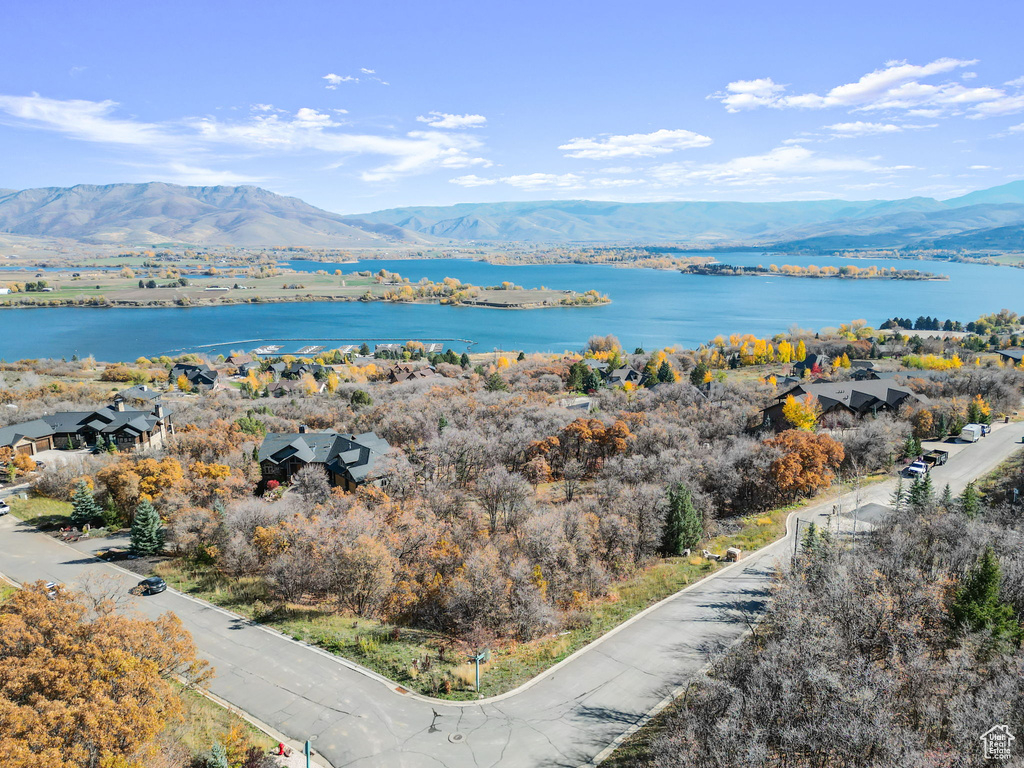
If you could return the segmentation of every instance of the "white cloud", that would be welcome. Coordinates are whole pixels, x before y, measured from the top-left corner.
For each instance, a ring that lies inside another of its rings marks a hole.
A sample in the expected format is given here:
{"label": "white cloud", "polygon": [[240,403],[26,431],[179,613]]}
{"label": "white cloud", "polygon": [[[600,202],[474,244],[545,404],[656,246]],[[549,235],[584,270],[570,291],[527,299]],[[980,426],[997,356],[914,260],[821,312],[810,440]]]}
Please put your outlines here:
{"label": "white cloud", "polygon": [[62,133],[83,141],[138,146],[167,146],[180,144],[179,139],[162,125],[112,117],[118,103],[108,100],[97,102],[82,100],[59,100],[42,97],[37,94],[30,96],[13,96],[0,94],[0,110],[18,122]]}
{"label": "white cloud", "polygon": [[248,153],[275,154],[305,151],[322,153],[332,158],[334,168],[353,156],[376,156],[388,158],[382,166],[361,173],[366,181],[385,180],[440,168],[488,167],[491,162],[475,153],[483,144],[471,135],[433,130],[414,131],[401,135],[378,135],[347,132],[328,113],[304,106],[291,116],[278,111],[257,113],[240,120],[228,121],[213,117],[196,118],[166,123],[150,123],[114,116],[118,106],[114,101],[56,100],[36,95],[25,97],[0,94],[0,120],[18,125],[59,132],[79,140],[116,145],[128,145],[156,153],[194,169],[195,155],[216,149]]}
{"label": "white cloud", "polygon": [[828,130],[840,136],[849,137],[902,132],[905,128],[899,125],[883,123],[876,123],[860,121],[855,122],[837,123],[832,125],[824,126],[824,130]]}
{"label": "white cloud", "polygon": [[992,166],[986,165],[972,165],[968,167],[971,170],[992,170]]}
{"label": "white cloud", "polygon": [[969,80],[977,78],[978,76],[977,72],[969,71],[961,73],[961,79],[965,80]]}
{"label": "white cloud", "polygon": [[725,162],[702,164],[667,164],[653,168],[651,174],[660,183],[670,186],[689,184],[696,182],[735,186],[761,186],[799,180],[806,181],[822,175],[892,171],[897,169],[880,166],[874,159],[822,156],[807,148],[798,145],[777,147],[764,154],[734,158]]}
{"label": "white cloud", "polygon": [[777,84],[769,77],[746,81],[742,80],[729,83],[726,87],[726,92],[712,95],[708,98],[718,98],[725,104],[728,111],[733,112],[774,104],[785,89],[785,85]]}
{"label": "white cloud", "polygon": [[1008,128],[1007,131],[1013,133],[1017,133],[1024,132],[1024,123],[1015,125]]}
{"label": "white cloud", "polygon": [[375,70],[373,69],[365,68],[361,68],[360,71],[364,74],[370,75],[375,74]]}
{"label": "white cloud", "polygon": [[575,174],[530,173],[494,178],[484,178],[474,175],[469,175],[453,178],[449,182],[467,187],[490,186],[501,183],[525,190],[534,190],[548,188],[560,189],[584,187],[584,178]]}
{"label": "white cloud", "polygon": [[499,183],[500,179],[488,178],[484,178],[473,174],[470,174],[450,179],[450,182],[461,186],[468,187],[491,186]]}
{"label": "white cloud", "polygon": [[329,83],[325,86],[327,89],[336,90],[341,83],[350,82],[358,82],[359,78],[352,76],[341,76],[333,73],[331,73],[321,77]]}
{"label": "white cloud", "polygon": [[238,174],[230,171],[216,170],[184,164],[179,162],[171,162],[166,167],[166,171],[160,176],[168,181],[185,185],[203,186],[256,184],[265,181],[264,178]]}
{"label": "white cloud", "polygon": [[[785,95],[786,87],[766,78],[729,83],[724,90],[710,95],[723,103],[728,111],[735,112],[763,107],[816,109],[841,108],[857,111],[888,110],[913,110],[917,115],[964,114],[976,118],[1024,112],[1024,95],[986,86],[968,87],[957,81],[949,80],[935,84],[921,81],[974,65],[976,60],[942,58],[923,65],[916,65],[901,61],[892,61],[852,82],[834,87],[823,95],[812,93]],[[1007,82],[1010,87],[1019,87],[1024,83],[1023,79]]]}
{"label": "white cloud", "polygon": [[476,114],[469,114],[459,115],[432,111],[426,116],[418,116],[415,120],[425,123],[434,128],[445,129],[461,129],[483,127],[486,123],[486,117]]}
{"label": "white cloud", "polygon": [[1004,85],[1015,87],[1024,87],[1024,76],[1022,76],[1005,82]]}
{"label": "white cloud", "polygon": [[603,159],[627,157],[652,157],[678,150],[709,146],[713,139],[691,131],[680,129],[675,130],[661,129],[647,134],[615,135],[599,138],[576,138],[558,148],[566,152],[566,157],[588,159]]}

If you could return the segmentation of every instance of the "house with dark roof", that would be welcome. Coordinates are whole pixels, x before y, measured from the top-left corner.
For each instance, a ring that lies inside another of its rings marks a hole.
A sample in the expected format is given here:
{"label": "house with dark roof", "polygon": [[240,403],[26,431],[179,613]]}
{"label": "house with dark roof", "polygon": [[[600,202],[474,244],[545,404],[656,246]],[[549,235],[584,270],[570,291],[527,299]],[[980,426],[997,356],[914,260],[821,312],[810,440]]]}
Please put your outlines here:
{"label": "house with dark roof", "polygon": [[999,350],[998,354],[1002,357],[1004,361],[1018,366],[1024,359],[1024,349],[1007,349],[1005,350]]}
{"label": "house with dark roof", "polygon": [[793,374],[799,377],[824,371],[831,367],[831,362],[826,356],[813,353],[805,355],[804,360],[796,362],[793,366]]}
{"label": "house with dark roof", "polygon": [[268,433],[259,449],[258,456],[263,481],[276,480],[282,483],[289,483],[296,472],[309,464],[321,465],[332,487],[341,487],[350,492],[366,482],[380,458],[391,451],[390,444],[372,432],[357,434],[341,434],[333,431],[311,432],[300,426],[300,433]]}
{"label": "house with dark roof", "polygon": [[151,406],[159,401],[164,393],[162,391],[153,389],[144,384],[140,384],[118,392],[114,397],[113,401],[115,405],[119,402],[123,402],[129,405],[144,406]]}
{"label": "house with dark roof", "polygon": [[89,412],[60,412],[24,423],[0,428],[0,446],[10,447],[15,453],[32,455],[44,450],[75,448],[94,446],[102,439],[104,443],[112,441],[119,450],[125,451],[137,448],[160,447],[168,435],[173,433],[168,415],[162,405],[157,404],[150,410],[129,410],[122,399],[114,405]]}
{"label": "house with dark roof", "polygon": [[169,382],[174,386],[178,380],[183,375],[192,387],[198,389],[210,389],[215,386],[219,372],[205,364],[198,365],[182,363],[176,363],[169,372]]}
{"label": "house with dark roof", "polygon": [[317,363],[297,361],[289,363],[280,362],[271,364],[270,369],[279,379],[298,379],[307,374],[311,375],[315,378],[320,378],[326,375],[328,371],[325,366]]}
{"label": "house with dark roof", "polygon": [[436,371],[432,366],[425,366],[417,367],[407,364],[400,364],[389,369],[385,375],[388,382],[392,384],[428,378],[435,378],[439,376]]}
{"label": "house with dark roof", "polygon": [[636,387],[642,386],[648,380],[648,375],[643,371],[630,366],[626,366],[621,368],[605,372],[605,383],[609,386],[613,387],[618,386],[624,386],[628,383]]}
{"label": "house with dark roof", "polygon": [[776,403],[763,409],[765,425],[780,426],[785,423],[783,408],[787,397],[803,398],[810,394],[817,402],[823,416],[836,413],[849,413],[859,418],[885,411],[895,411],[908,402],[929,402],[927,397],[917,394],[907,387],[894,384],[890,381],[875,380],[871,381],[824,382],[809,384],[799,384],[777,396]]}

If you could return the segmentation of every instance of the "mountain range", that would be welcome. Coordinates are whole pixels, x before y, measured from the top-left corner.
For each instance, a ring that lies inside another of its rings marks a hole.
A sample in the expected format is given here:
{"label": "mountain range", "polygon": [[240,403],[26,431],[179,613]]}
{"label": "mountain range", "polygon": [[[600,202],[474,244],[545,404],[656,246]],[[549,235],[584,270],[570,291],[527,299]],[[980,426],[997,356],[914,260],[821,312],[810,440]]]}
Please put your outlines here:
{"label": "mountain range", "polygon": [[[415,207],[391,209],[360,215],[362,221],[385,223],[443,240],[510,241],[566,243],[633,242],[671,242],[694,245],[754,245],[814,249],[897,247],[928,244],[954,238],[958,247],[971,248],[976,241],[992,248],[996,242],[1011,242],[1013,231],[1024,232],[1024,180],[942,201],[922,196],[890,201],[856,201],[830,200],[762,203],[708,202],[621,203],[585,201],[550,201],[515,203],[466,204],[443,207]],[[988,234],[1000,229],[998,237]]]}
{"label": "mountain range", "polygon": [[292,197],[285,197],[254,186],[188,187],[156,182],[143,184],[79,185],[68,188],[42,188],[19,191],[0,190],[0,233],[36,237],[63,238],[97,244],[137,244],[180,243],[194,245],[371,247],[424,242],[427,238],[382,222],[365,222],[325,211]]}
{"label": "mountain range", "polygon": [[522,242],[539,244],[668,243],[685,246],[749,246],[815,250],[858,248],[926,247],[1005,250],[1019,250],[1024,242],[1024,180],[946,200],[918,197],[889,201],[695,202],[622,203],[579,200],[459,204],[451,206],[394,208],[355,216],[327,212],[293,197],[285,197],[254,186],[187,187],[164,183],[93,185],[16,191],[0,189],[0,234],[69,239],[88,243],[126,245],[176,243],[203,246],[304,246],[364,248],[474,243]]}

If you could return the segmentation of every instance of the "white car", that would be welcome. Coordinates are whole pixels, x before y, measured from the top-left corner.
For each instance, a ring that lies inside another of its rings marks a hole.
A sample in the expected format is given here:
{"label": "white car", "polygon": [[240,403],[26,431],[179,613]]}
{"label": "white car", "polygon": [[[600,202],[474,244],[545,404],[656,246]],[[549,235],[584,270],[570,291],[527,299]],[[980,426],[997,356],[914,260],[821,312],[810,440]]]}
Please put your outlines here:
{"label": "white car", "polygon": [[5,501],[0,501],[0,516],[6,515],[10,512],[10,508],[9,504]]}

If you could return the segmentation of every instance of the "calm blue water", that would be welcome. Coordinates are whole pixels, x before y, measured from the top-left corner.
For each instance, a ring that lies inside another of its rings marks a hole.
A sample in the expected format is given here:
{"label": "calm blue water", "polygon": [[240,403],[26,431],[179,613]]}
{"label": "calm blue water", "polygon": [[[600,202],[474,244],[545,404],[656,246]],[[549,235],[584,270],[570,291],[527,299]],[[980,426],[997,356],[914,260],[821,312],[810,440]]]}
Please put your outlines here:
{"label": "calm blue water", "polygon": [[[783,278],[691,276],[675,272],[582,265],[507,266],[462,260],[376,260],[340,265],[293,261],[296,270],[393,270],[410,279],[454,277],[478,285],[493,285],[507,279],[524,286],[596,290],[609,295],[614,303],[599,307],[511,311],[494,309],[372,303],[294,303],[201,308],[105,309],[25,309],[0,311],[0,357],[7,359],[94,355],[99,359],[113,360],[200,349],[215,352],[254,347],[259,340],[304,339],[283,345],[286,352],[324,339],[473,340],[475,352],[495,348],[551,352],[580,348],[592,334],[616,334],[626,347],[694,346],[722,333],[775,334],[796,323],[805,328],[819,328],[861,318],[876,326],[888,317],[930,315],[967,321],[1002,308],[1024,311],[1024,269],[951,263],[782,256],[742,253],[716,255],[720,261],[733,264],[872,265],[949,274],[949,282],[853,281]],[[467,345],[453,342],[445,345],[462,351]]]}

